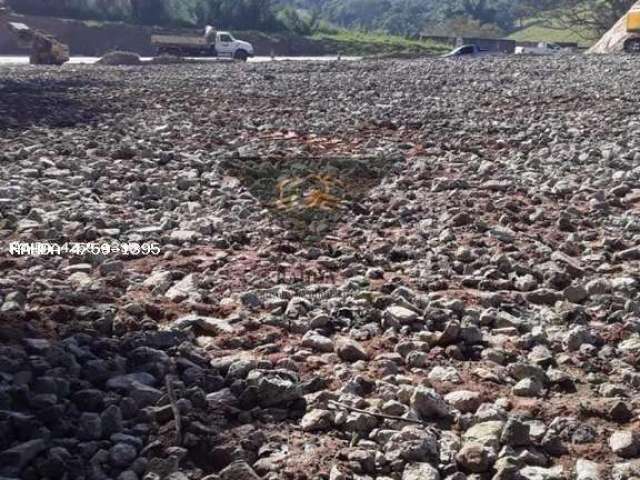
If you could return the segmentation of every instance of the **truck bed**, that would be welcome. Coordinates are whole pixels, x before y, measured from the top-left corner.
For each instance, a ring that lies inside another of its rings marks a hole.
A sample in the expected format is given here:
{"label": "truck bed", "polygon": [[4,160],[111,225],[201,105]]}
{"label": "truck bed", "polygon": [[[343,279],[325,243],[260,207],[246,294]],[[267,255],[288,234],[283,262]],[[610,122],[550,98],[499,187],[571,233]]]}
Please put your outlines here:
{"label": "truck bed", "polygon": [[165,46],[172,45],[182,47],[207,47],[208,43],[204,37],[196,36],[163,35],[152,35],[151,42],[154,45],[161,45]]}

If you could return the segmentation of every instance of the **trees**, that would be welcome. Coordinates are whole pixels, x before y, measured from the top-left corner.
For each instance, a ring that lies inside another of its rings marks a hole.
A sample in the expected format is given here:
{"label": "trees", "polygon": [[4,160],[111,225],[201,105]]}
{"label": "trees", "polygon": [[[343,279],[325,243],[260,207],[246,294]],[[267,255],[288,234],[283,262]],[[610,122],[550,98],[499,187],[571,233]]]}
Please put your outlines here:
{"label": "trees", "polygon": [[534,22],[557,28],[598,35],[605,31],[630,8],[635,0],[449,0],[445,2],[441,0],[55,0],[7,0],[16,12],[33,14],[104,20],[121,20],[144,24],[199,26],[211,23],[223,28],[265,30],[269,31],[287,29],[300,33],[311,33],[321,18],[341,27],[383,31],[403,35],[415,35],[428,26],[432,33],[468,35],[477,34],[492,36],[507,34]]}
{"label": "trees", "polygon": [[628,12],[631,7],[637,0],[558,0],[556,9],[549,9],[546,16],[547,20],[556,24],[557,27],[571,30],[580,35],[586,38],[593,37],[599,37],[605,33],[624,15]]}

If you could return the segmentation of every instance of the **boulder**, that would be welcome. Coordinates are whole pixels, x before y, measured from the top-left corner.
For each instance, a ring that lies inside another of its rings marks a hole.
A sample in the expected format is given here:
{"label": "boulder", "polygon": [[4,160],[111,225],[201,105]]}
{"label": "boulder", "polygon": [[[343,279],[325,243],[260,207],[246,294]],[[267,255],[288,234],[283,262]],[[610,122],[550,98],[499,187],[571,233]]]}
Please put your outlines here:
{"label": "boulder", "polygon": [[142,62],[140,56],[136,53],[132,52],[120,51],[114,51],[106,54],[96,62],[101,65],[118,66],[125,66],[140,65]]}

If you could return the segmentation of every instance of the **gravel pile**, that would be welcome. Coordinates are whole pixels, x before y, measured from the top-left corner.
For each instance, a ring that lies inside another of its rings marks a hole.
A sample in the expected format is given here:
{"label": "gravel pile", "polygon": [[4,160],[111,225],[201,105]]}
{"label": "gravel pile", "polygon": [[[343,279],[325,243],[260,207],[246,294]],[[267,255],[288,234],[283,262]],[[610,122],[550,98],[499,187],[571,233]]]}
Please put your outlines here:
{"label": "gravel pile", "polygon": [[[280,479],[381,480],[634,479],[640,476],[640,120],[636,90],[639,62],[634,57],[563,57],[360,62],[66,67],[58,69],[24,67],[0,70],[0,233],[2,241],[0,292],[0,477],[13,479],[222,480]],[[11,242],[108,245],[111,250],[73,250],[50,255],[10,255]],[[123,250],[134,242],[154,249]]]}

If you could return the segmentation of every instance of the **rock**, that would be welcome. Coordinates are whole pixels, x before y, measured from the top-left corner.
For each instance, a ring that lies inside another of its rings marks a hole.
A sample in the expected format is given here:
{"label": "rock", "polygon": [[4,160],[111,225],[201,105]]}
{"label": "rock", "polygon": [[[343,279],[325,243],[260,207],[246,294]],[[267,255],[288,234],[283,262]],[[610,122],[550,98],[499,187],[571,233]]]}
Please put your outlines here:
{"label": "rock", "polygon": [[533,291],[526,294],[526,300],[534,304],[543,305],[553,305],[561,299],[560,295],[556,292],[552,290],[548,289],[538,289]]}
{"label": "rock", "polygon": [[425,419],[447,417],[450,415],[449,405],[446,402],[435,390],[423,387],[417,387],[414,391],[411,397],[411,407],[420,417]]}
{"label": "rock", "polygon": [[519,475],[524,479],[529,480],[566,480],[563,468],[560,466],[550,468],[546,468],[534,466],[528,466],[523,468],[519,471]]}
{"label": "rock", "polygon": [[0,472],[8,470],[14,474],[18,474],[38,456],[42,452],[47,448],[47,443],[42,439],[34,439],[19,444],[0,453]]}
{"label": "rock", "polygon": [[514,447],[521,447],[530,445],[531,441],[530,436],[530,426],[527,424],[515,418],[510,418],[506,423],[502,431],[500,441],[504,444]]}
{"label": "rock", "polygon": [[251,466],[244,461],[235,461],[225,468],[219,473],[220,480],[259,480],[260,478],[251,467]]}
{"label": "rock", "polygon": [[482,403],[481,395],[477,392],[462,390],[458,390],[445,395],[444,400],[455,408],[463,413],[474,413]]}
{"label": "rock", "polygon": [[436,366],[430,370],[428,377],[431,382],[441,382],[460,383],[461,379],[459,374],[457,370],[453,367],[444,367]]}
{"label": "rock", "polygon": [[118,375],[111,378],[106,382],[106,388],[113,390],[128,391],[136,385],[139,384],[150,386],[154,385],[157,382],[153,375],[145,372],[138,372],[124,375]]}
{"label": "rock", "polygon": [[304,336],[302,340],[302,346],[320,352],[332,352],[334,349],[334,343],[331,339],[313,331],[308,331]]}
{"label": "rock", "polygon": [[636,432],[628,430],[620,430],[613,433],[609,439],[609,445],[612,451],[617,455],[623,458],[635,458],[640,457],[640,435]]}
{"label": "rock", "polygon": [[344,423],[344,429],[350,432],[354,432],[364,436],[368,434],[372,430],[378,426],[378,421],[376,417],[358,412],[349,413]]}
{"label": "rock", "polygon": [[168,299],[175,302],[179,302],[184,300],[197,291],[197,278],[195,274],[189,274],[166,291],[165,296]]}
{"label": "rock", "polygon": [[458,453],[456,456],[456,461],[461,468],[465,471],[473,473],[480,473],[487,472],[495,461],[495,455],[491,450],[479,444],[471,443],[466,443]]}
{"label": "rock", "polygon": [[413,311],[401,306],[390,306],[384,311],[383,318],[390,322],[388,326],[397,325],[402,325],[409,324],[418,320],[418,315]]}
{"label": "rock", "polygon": [[310,432],[327,430],[332,426],[333,420],[333,413],[327,410],[315,409],[306,414],[302,419],[299,426],[305,431]]}
{"label": "rock", "polygon": [[349,362],[354,362],[368,359],[368,355],[365,349],[357,342],[351,339],[345,338],[341,338],[336,341],[336,351],[339,357],[343,360]]}
{"label": "rock", "polygon": [[103,434],[102,422],[99,414],[93,413],[83,413],[80,417],[77,432],[76,434],[79,439],[84,440],[98,440],[102,438]]}
{"label": "rock", "polygon": [[589,295],[587,291],[584,287],[576,285],[577,286],[570,286],[565,289],[563,293],[565,299],[571,302],[576,303],[580,303],[586,299]]}
{"label": "rock", "polygon": [[440,480],[440,475],[437,469],[427,463],[421,462],[423,463],[413,463],[406,465],[402,475],[402,480]]}
{"label": "rock", "polygon": [[541,382],[535,378],[526,378],[519,381],[512,389],[512,394],[523,397],[536,397],[540,396],[544,388]]}
{"label": "rock", "polygon": [[433,430],[421,428],[413,426],[403,427],[401,431],[391,434],[388,440],[384,445],[385,458],[391,462],[399,460],[399,459],[410,462],[423,462],[436,460],[439,456],[439,446],[437,436]]}
{"label": "rock", "polygon": [[197,241],[200,237],[200,233],[195,231],[189,230],[174,230],[169,236],[169,241],[174,244],[181,245],[185,243],[193,243]]}
{"label": "rock", "polygon": [[162,392],[159,390],[137,382],[133,382],[128,389],[128,394],[135,402],[140,409],[156,403],[162,396]]}
{"label": "rock", "polygon": [[108,53],[98,60],[97,63],[103,65],[117,66],[126,65],[140,65],[142,62],[139,55],[135,53],[131,52],[115,51]]}
{"label": "rock", "polygon": [[237,406],[238,402],[237,396],[229,389],[225,388],[207,395],[206,398],[207,403],[214,409],[219,409],[230,406],[233,407]]}
{"label": "rock", "polygon": [[269,407],[285,405],[302,397],[302,389],[297,377],[293,372],[282,370],[272,371],[252,370],[247,377],[247,383],[257,388],[257,396],[260,404],[264,407]]}
{"label": "rock", "polygon": [[501,435],[505,424],[501,421],[486,421],[474,425],[464,433],[463,438],[465,443],[475,443],[497,452],[499,448]]}
{"label": "rock", "polygon": [[612,288],[610,281],[606,279],[593,279],[586,284],[586,289],[589,296],[602,295],[610,292]]}
{"label": "rock", "polygon": [[110,436],[111,434],[120,432],[123,428],[123,417],[121,409],[116,405],[110,405],[101,413],[100,418],[103,432],[104,436]]}
{"label": "rock", "polygon": [[600,480],[603,478],[600,472],[600,467],[597,463],[584,459],[578,459],[576,463],[575,470],[575,476],[576,480]]}
{"label": "rock", "polygon": [[123,468],[127,467],[135,460],[137,456],[137,452],[134,446],[127,443],[117,443],[110,449],[109,454],[109,459],[112,465],[119,468]]}

